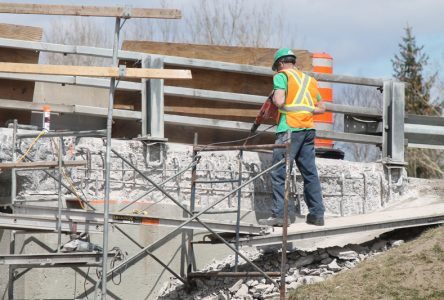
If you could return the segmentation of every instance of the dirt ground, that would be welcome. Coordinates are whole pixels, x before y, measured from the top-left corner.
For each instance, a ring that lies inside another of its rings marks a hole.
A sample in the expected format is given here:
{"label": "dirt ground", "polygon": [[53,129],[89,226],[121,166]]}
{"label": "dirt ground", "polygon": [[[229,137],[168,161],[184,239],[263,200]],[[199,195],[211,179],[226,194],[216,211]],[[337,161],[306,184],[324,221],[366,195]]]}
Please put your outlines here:
{"label": "dirt ground", "polygon": [[366,261],[362,263],[355,268],[344,272],[322,283],[304,286],[300,287],[289,296],[289,300],[304,299],[426,299],[444,299],[444,225],[433,229],[429,229],[418,238]]}

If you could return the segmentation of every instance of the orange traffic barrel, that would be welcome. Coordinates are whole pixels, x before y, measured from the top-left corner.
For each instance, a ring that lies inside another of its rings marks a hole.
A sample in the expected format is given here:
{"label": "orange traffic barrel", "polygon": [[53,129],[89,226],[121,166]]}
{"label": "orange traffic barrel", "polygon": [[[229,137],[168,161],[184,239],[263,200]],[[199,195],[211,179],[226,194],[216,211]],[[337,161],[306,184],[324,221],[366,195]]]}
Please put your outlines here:
{"label": "orange traffic barrel", "polygon": [[[325,53],[313,53],[312,58],[313,72],[320,73],[333,74],[333,58],[329,54]],[[333,114],[330,112],[326,112],[323,114],[314,116],[314,120],[316,124],[316,128],[320,130],[324,130],[333,131]],[[319,90],[323,101],[328,102],[332,102],[333,98],[333,94],[332,83],[328,82],[318,82]],[[333,148],[333,141],[324,139],[315,139],[315,146],[319,148]]]}

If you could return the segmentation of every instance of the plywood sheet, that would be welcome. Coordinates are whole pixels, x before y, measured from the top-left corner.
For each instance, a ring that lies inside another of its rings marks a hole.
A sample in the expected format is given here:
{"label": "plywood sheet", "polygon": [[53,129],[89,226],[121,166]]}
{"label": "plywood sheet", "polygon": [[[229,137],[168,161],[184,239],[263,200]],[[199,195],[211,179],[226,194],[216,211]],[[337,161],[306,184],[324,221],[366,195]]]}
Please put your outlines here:
{"label": "plywood sheet", "polygon": [[[271,67],[273,60],[273,55],[277,49],[271,48],[241,47],[210,45],[187,44],[181,43],[168,43],[148,41],[124,41],[122,48],[126,50],[148,53],[192,58],[213,60],[227,62],[260,66]],[[298,66],[303,70],[307,70],[311,69],[312,60],[310,51],[294,49],[297,59]]]}
{"label": "plywood sheet", "polygon": [[[0,98],[25,101],[32,101],[34,92],[34,82],[14,80],[0,79]],[[43,31],[41,28],[0,23],[0,37],[4,38],[24,40],[35,41],[39,41],[42,39]],[[38,64],[39,52],[28,50],[5,48],[0,48],[0,62],[29,63]],[[0,126],[4,126],[6,121],[16,118],[20,124],[29,124],[31,113],[27,111],[4,110],[0,110]]]}
{"label": "plywood sheet", "polygon": [[28,26],[16,25],[10,24],[0,23],[0,37],[3,38],[23,40],[32,41],[41,41],[43,33],[43,31],[41,28]]}

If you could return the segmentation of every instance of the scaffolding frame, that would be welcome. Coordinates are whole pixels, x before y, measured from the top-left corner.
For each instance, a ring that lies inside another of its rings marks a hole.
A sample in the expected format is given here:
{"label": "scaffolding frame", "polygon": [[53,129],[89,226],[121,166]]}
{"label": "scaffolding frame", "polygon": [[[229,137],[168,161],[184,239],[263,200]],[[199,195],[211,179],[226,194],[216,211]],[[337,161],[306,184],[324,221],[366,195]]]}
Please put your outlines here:
{"label": "scaffolding frame", "polygon": [[[0,3],[0,13],[27,14],[32,14],[82,16],[115,17],[115,23],[112,56],[112,65],[117,67],[118,63],[119,39],[121,27],[127,19],[134,18],[179,18],[181,13],[177,10],[159,9],[134,9],[130,7],[99,7],[77,6],[55,5],[37,5],[6,3]],[[107,274],[109,215],[110,177],[111,144],[114,97],[116,86],[116,78],[127,77],[126,68],[118,68],[116,72],[107,74],[103,73],[97,76],[110,77],[109,88],[109,96],[106,135],[105,176],[105,198],[103,224],[103,245],[101,269],[102,274]],[[22,64],[15,64],[3,63],[0,67],[5,72],[17,73],[46,74],[51,74],[60,75],[65,73],[64,68],[49,66],[38,66]],[[58,200],[57,231],[58,235],[57,248],[59,252],[61,244],[62,220],[62,137],[61,135],[59,139],[58,160]],[[11,168],[11,207],[13,208],[15,203],[17,187],[16,182],[16,168]],[[9,274],[8,295],[9,299],[14,299],[14,266],[10,263]],[[101,295],[102,299],[107,299],[107,279],[105,275],[100,282],[101,288]],[[17,138],[17,122],[14,120],[13,139],[13,161],[16,161],[15,149]],[[87,67],[79,67],[77,71],[73,74],[79,75],[90,74],[94,69]],[[11,231],[10,248],[10,254],[15,254],[15,231]],[[161,74],[153,77],[143,74],[141,78],[163,78],[165,73],[161,69]],[[96,283],[95,296],[96,298],[99,287],[99,282]],[[174,78],[175,71],[171,71],[172,78]],[[27,157],[25,152],[21,158]],[[121,19],[125,20],[121,26]],[[186,74],[185,78],[190,76]],[[175,78],[181,78],[179,75]]]}
{"label": "scaffolding frame", "polygon": [[[102,299],[107,297],[107,282],[113,274],[120,274],[141,259],[148,255],[152,257],[173,275],[186,284],[193,278],[207,276],[195,272],[195,259],[193,253],[192,230],[205,228],[236,254],[235,272],[208,273],[208,276],[263,276],[280,288],[281,298],[285,296],[285,270],[287,242],[288,203],[290,168],[290,160],[288,154],[289,144],[282,145],[230,146],[197,146],[197,138],[193,150],[193,160],[190,165],[161,183],[156,183],[120,154],[111,148],[111,126],[114,115],[113,107],[116,84],[115,76],[108,81],[100,79],[94,80],[85,85],[104,87],[108,85],[110,90],[107,117],[107,129],[101,133],[106,133],[105,200],[109,200],[110,186],[110,160],[113,153],[154,186],[146,194],[156,189],[160,191],[188,215],[188,219],[175,220],[175,229],[154,243],[144,246],[130,236],[118,226],[119,222],[108,221],[109,217],[116,215],[109,212],[109,201],[105,201],[103,220],[98,224],[103,224],[103,253],[101,263],[95,265],[101,265],[103,274],[101,282],[97,282],[95,290],[97,296],[98,288],[101,287]],[[268,273],[262,270],[240,252],[239,246],[247,242],[240,239],[241,230],[240,217],[241,189],[272,169],[277,163],[246,182],[242,182],[242,163],[243,151],[270,150],[280,147],[288,149],[285,161],[286,167],[284,225],[282,231],[282,252],[281,271]],[[403,83],[373,79],[330,75],[312,74],[318,79],[333,82],[356,84],[381,87],[384,91],[384,111],[382,115],[385,128],[382,138],[357,135],[342,135],[323,132],[320,137],[383,145],[385,162],[391,172],[391,168],[400,169],[403,165],[404,127],[400,127],[404,121],[403,109],[404,89]],[[239,171],[238,186],[213,204],[196,213],[195,209],[196,183],[209,183],[196,180],[197,153],[201,151],[239,151]],[[160,80],[148,82],[144,80],[140,83],[119,83],[120,87],[131,90],[141,90],[143,85],[150,85],[152,94],[148,95],[146,89],[144,97],[151,97],[153,106],[149,110],[146,101],[142,101],[142,112],[131,116],[117,110],[117,116],[126,119],[142,119],[142,135],[157,138],[163,138],[163,121],[175,122],[163,115],[163,84]],[[208,66],[208,61],[200,60],[189,60],[173,57],[129,53],[118,49],[119,35],[122,26],[121,21],[134,17],[131,9],[123,8],[116,17],[113,51],[105,51],[107,56],[113,57],[113,65],[116,66],[121,53],[142,61],[142,67],[161,68],[166,64],[178,66]],[[218,225],[203,221],[199,217],[208,212],[218,203],[237,193],[236,223],[234,229],[236,236],[234,247],[212,227]],[[187,273],[178,274],[155,256],[152,252],[184,230],[188,230],[189,237],[187,246],[188,252],[180,265],[187,263]],[[114,223],[115,228],[140,248],[140,251],[123,263],[107,271],[109,223]],[[193,175],[190,208],[185,207],[161,186],[189,170],[191,167]],[[203,91],[181,88],[165,87],[165,94],[193,94],[199,97],[209,96],[218,99],[236,99],[241,98],[248,102],[256,102],[264,100],[251,96]],[[62,186],[70,190],[61,180],[62,161],[61,156],[62,145],[59,141],[58,177],[51,175],[58,183],[58,208],[56,222],[58,237],[58,249],[61,243],[62,219],[64,213],[61,207],[61,192]],[[217,62],[213,62],[212,69],[230,70],[270,76],[270,71],[260,67],[248,66]],[[337,104],[327,104],[330,111],[342,113],[351,112],[361,115],[379,116],[382,114],[371,109],[345,107]],[[31,80],[46,80],[59,82],[62,78],[55,76],[26,76],[20,75],[7,75],[11,78]],[[239,256],[251,265],[258,272],[237,272]],[[79,54],[81,48],[87,54],[95,53],[99,56],[104,56],[103,51],[90,47],[79,47],[65,52]],[[13,205],[16,199],[16,168],[12,168],[11,188],[12,192],[11,199]],[[15,123],[13,135],[14,148],[18,136]],[[55,259],[64,264],[68,260],[67,256]],[[60,105],[60,109],[76,111],[76,106],[70,108]],[[15,232],[11,240],[11,249],[15,249]],[[60,134],[55,132],[53,136],[70,135],[75,135],[75,132]],[[219,122],[219,126],[233,125],[228,122]],[[80,82],[77,77],[70,83],[74,84]],[[41,46],[45,43],[33,43],[34,47]],[[280,276],[280,284],[272,278]],[[36,137],[31,135],[23,135],[19,138]],[[59,47],[52,50],[55,52],[62,52]],[[138,200],[135,200],[120,210],[128,207]],[[14,279],[13,268],[9,278]],[[42,10],[26,13],[43,13]],[[37,108],[29,104],[27,109]],[[196,121],[188,118],[189,124]],[[17,156],[13,150],[13,161]],[[12,263],[14,256],[7,259]],[[20,265],[17,260],[12,266]],[[437,131],[436,136],[444,135]],[[147,111],[153,111],[149,117]],[[427,130],[428,123],[422,130]],[[84,132],[77,135],[91,134]],[[46,48],[41,51],[51,51]],[[193,223],[199,227],[192,227]],[[30,45],[18,42],[17,44]],[[136,218],[131,215],[127,218]],[[13,293],[13,288],[8,291]],[[95,111],[96,116],[100,112]],[[27,257],[28,262],[32,259]],[[9,298],[13,299],[12,293]],[[87,109],[83,108],[85,114]],[[179,118],[176,122],[183,120]],[[82,108],[77,107],[81,112]]]}
{"label": "scaffolding frame", "polygon": [[[230,247],[235,253],[235,267],[234,272],[213,272],[205,274],[197,273],[194,253],[193,236],[193,231],[188,231],[188,244],[181,247],[187,246],[188,255],[187,258],[187,278],[210,277],[239,277],[243,276],[248,277],[252,277],[263,276],[279,288],[280,294],[280,299],[284,300],[286,295],[285,280],[287,257],[286,258],[287,246],[288,214],[288,207],[290,186],[291,168],[290,169],[292,158],[290,157],[291,145],[291,135],[288,131],[284,144],[257,145],[227,146],[211,146],[197,145],[197,133],[195,136],[193,150],[193,160],[197,157],[199,152],[220,151],[227,151],[238,150],[238,180],[233,180],[201,181],[197,180],[197,171],[194,166],[192,173],[190,206],[191,210],[194,213],[196,198],[196,183],[203,183],[210,184],[224,182],[237,182],[238,186],[230,194],[237,190],[236,233],[234,243],[236,248]],[[285,163],[286,173],[285,177],[284,198],[284,210],[282,230],[281,257],[281,263],[280,272],[264,272],[253,263],[240,253],[240,236],[238,228],[240,224],[241,200],[241,188],[245,186],[242,182],[242,173],[243,151],[268,150],[275,150],[283,147],[285,151],[285,160],[275,163],[268,169],[246,182],[251,182],[266,171],[270,171],[279,165]],[[259,272],[238,272],[239,256]],[[205,213],[208,209],[203,209],[193,218]],[[279,283],[271,278],[271,276],[281,277]],[[225,240],[217,234],[218,239],[228,246]],[[182,256],[182,266],[184,263],[184,256]],[[213,206],[219,203],[217,200]]]}

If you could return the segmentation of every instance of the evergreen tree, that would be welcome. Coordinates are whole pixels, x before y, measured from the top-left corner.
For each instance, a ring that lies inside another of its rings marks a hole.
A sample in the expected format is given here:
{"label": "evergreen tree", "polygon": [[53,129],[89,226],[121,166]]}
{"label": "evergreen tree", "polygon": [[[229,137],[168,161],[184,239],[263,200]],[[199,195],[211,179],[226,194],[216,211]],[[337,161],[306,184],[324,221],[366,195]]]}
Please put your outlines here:
{"label": "evergreen tree", "polygon": [[406,108],[406,112],[411,114],[428,115],[440,115],[440,111],[439,107],[436,107],[430,102],[431,98],[430,92],[436,78],[437,73],[426,79],[423,75],[424,67],[428,65],[429,58],[426,54],[422,52],[423,46],[417,46],[415,37],[413,36],[411,27],[407,26],[405,29],[405,35],[402,39],[402,43],[399,44],[400,52],[396,55],[392,61],[394,72],[394,77],[399,80],[407,83],[405,92]]}
{"label": "evergreen tree", "polygon": [[[428,63],[429,58],[426,54],[422,52],[423,46],[417,46],[415,37],[413,36],[411,27],[407,26],[405,29],[405,35],[402,39],[402,43],[399,44],[400,52],[394,56],[392,61],[394,72],[394,77],[399,80],[406,83],[405,94],[406,114],[429,115],[441,115],[439,106],[434,106],[431,102],[431,89],[435,81],[437,73],[426,79],[423,74],[424,68]],[[406,153],[408,163],[409,163],[407,170],[409,176],[428,178],[435,177],[442,178],[444,174],[443,168],[439,164],[439,154],[436,150],[422,149],[408,149]]]}

